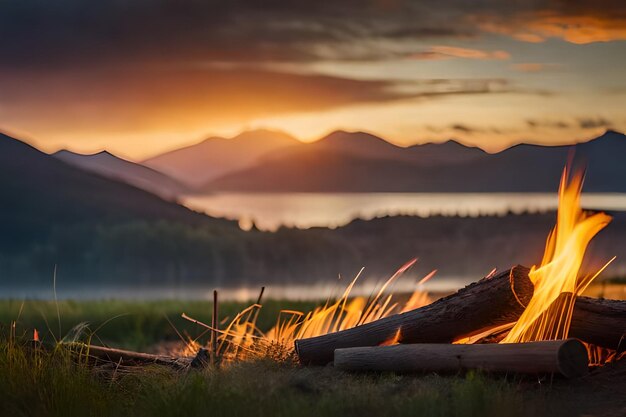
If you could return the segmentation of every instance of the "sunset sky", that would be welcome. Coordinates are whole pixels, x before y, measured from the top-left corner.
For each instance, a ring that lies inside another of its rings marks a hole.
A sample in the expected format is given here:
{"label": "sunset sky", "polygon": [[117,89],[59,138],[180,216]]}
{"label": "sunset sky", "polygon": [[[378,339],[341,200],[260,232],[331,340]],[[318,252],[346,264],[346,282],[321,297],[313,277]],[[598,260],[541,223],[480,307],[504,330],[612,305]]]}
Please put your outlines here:
{"label": "sunset sky", "polygon": [[213,1],[133,0],[91,1],[77,0],[0,0],[0,129],[50,152],[64,147],[83,152],[106,149],[137,160],[215,135],[233,135],[242,130],[259,127],[281,129],[309,142],[337,128],[370,131],[402,145],[453,138],[494,151],[518,142],[564,143],[593,137],[607,129],[626,130],[626,2],[607,0],[583,1],[341,0],[333,1],[243,0]]}

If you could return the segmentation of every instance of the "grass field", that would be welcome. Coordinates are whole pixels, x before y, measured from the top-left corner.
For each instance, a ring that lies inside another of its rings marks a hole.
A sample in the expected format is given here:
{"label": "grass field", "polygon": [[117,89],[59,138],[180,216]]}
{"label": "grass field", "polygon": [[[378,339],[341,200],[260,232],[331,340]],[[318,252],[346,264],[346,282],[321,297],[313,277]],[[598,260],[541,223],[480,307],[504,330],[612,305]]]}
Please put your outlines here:
{"label": "grass field", "polygon": [[[211,303],[174,301],[154,302],[128,302],[114,301],[80,302],[65,301],[56,303],[39,301],[0,301],[0,416],[257,416],[513,416],[626,416],[626,370],[623,365],[609,376],[596,375],[573,381],[559,379],[488,375],[475,373],[442,376],[437,375],[351,374],[338,371],[331,367],[301,367],[295,364],[261,360],[226,365],[218,369],[184,372],[153,366],[131,371],[120,369],[100,370],[78,363],[61,350],[50,353],[31,353],[27,341],[36,327],[48,341],[63,335],[78,323],[87,321],[97,332],[93,342],[140,350],[150,350],[159,342],[178,339],[177,331],[194,337],[203,330],[179,317],[182,311],[205,322],[210,322]],[[313,303],[269,301],[265,303],[259,319],[260,328],[267,329],[273,325],[278,311],[283,308],[310,309]],[[221,303],[221,317],[231,317],[247,304]],[[10,323],[17,319],[16,338],[10,338]]]}
{"label": "grass field", "polygon": [[[146,350],[163,341],[181,340],[177,333],[194,338],[202,333],[204,329],[180,317],[183,312],[205,323],[211,323],[212,302],[204,301],[145,301],[139,302],[110,300],[98,301],[38,301],[0,300],[0,323],[7,325],[17,319],[18,332],[32,332],[35,327],[46,340],[61,339],[73,327],[82,322],[87,322],[91,330],[97,332],[94,340],[117,347],[138,350]],[[261,329],[266,330],[273,326],[280,310],[286,308],[308,311],[316,304],[312,302],[294,302],[267,300],[263,304],[258,323]],[[219,316],[224,320],[231,319],[250,303],[221,302]]]}
{"label": "grass field", "polygon": [[19,345],[12,344],[4,335],[0,348],[0,416],[117,416],[356,416],[536,416],[618,415],[625,405],[618,386],[612,391],[598,391],[597,386],[587,381],[542,380],[495,377],[473,373],[449,376],[428,375],[422,376],[383,374],[352,375],[340,372],[330,367],[305,368],[266,360],[229,365],[219,369],[207,369],[202,371],[178,372],[164,368],[150,367],[131,372],[98,372],[74,361],[61,351],[54,354],[33,354]]}

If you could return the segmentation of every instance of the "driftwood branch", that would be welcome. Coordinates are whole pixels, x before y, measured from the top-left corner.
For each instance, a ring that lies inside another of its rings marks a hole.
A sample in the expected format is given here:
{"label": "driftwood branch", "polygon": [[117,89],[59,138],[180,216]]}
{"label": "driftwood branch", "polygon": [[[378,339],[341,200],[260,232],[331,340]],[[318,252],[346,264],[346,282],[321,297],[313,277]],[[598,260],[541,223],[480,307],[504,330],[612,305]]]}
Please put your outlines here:
{"label": "driftwood branch", "polygon": [[562,341],[551,341],[514,344],[493,344],[471,345],[447,344],[419,344],[337,349],[334,354],[334,366],[339,369],[351,371],[433,372],[447,373],[475,369],[480,369],[492,372],[509,372],[529,374],[560,374],[566,377],[575,377],[585,375],[588,370],[588,358],[587,351],[583,344],[574,338]]}
{"label": "driftwood branch", "polygon": [[[528,277],[528,269],[520,265],[490,278],[485,278],[427,306],[343,331],[306,339],[296,340],[295,347],[301,362],[307,364],[325,364],[333,360],[334,349],[368,346],[377,346],[392,339],[402,344],[415,343],[450,343],[457,339],[476,334],[493,327],[515,322],[519,317],[533,294],[533,287]],[[569,335],[605,348],[617,349],[621,338],[626,331],[626,301],[606,300],[578,297],[574,306],[574,310]]]}

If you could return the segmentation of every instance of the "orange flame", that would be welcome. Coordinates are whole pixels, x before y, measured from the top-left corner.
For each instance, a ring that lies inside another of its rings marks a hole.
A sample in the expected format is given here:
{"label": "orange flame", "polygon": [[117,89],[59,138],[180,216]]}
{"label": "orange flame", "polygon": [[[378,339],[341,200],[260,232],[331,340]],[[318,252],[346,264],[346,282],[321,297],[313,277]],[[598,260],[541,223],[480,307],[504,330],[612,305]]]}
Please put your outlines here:
{"label": "orange flame", "polygon": [[[568,335],[575,300],[615,257],[594,274],[581,276],[580,271],[588,244],[595,235],[610,223],[611,217],[604,213],[589,213],[582,210],[580,203],[584,172],[576,172],[569,181],[568,169],[565,168],[560,182],[557,224],[548,236],[544,255],[540,265],[531,267],[529,277],[534,286],[533,296],[517,322],[499,326],[477,335],[460,339],[453,343],[474,343],[491,334],[504,332],[511,329],[500,343],[512,343],[545,340],[565,339]],[[288,355],[293,352],[293,343],[296,339],[312,337],[343,330],[430,304],[432,299],[422,289],[422,284],[432,278],[436,271],[431,272],[418,283],[418,287],[403,306],[384,293],[394,281],[416,263],[415,259],[402,266],[372,298],[350,297],[351,292],[360,276],[362,270],[348,286],[341,297],[333,302],[329,299],[325,304],[307,313],[285,309],[280,312],[275,326],[265,334],[255,326],[261,304],[252,305],[237,315],[225,330],[220,331],[218,354],[225,360],[268,354],[273,347]],[[604,363],[608,358],[621,356],[589,345],[589,355],[592,363]],[[383,344],[387,345],[398,343],[401,337],[399,329],[393,337]],[[211,327],[183,315],[186,318],[211,329]],[[494,276],[495,268],[487,275],[487,279]]]}
{"label": "orange flame", "polygon": [[[355,278],[347,287],[340,298],[333,302],[329,299],[326,303],[307,313],[291,310],[283,310],[279,313],[275,326],[266,333],[261,332],[256,326],[255,320],[260,304],[252,305],[238,314],[224,330],[220,332],[218,354],[224,359],[239,359],[257,355],[267,355],[269,351],[279,351],[270,353],[284,356],[293,351],[294,340],[340,331],[377,320],[384,317],[418,308],[431,303],[431,299],[426,292],[422,290],[422,285],[434,276],[437,271],[432,271],[419,282],[417,288],[404,304],[394,301],[393,294],[385,294],[390,285],[418,261],[414,259],[404,265],[390,278],[386,281],[376,293],[368,299],[364,297],[349,297],[363,270]],[[183,317],[209,329],[210,327],[183,314]]]}
{"label": "orange flame", "polygon": [[581,209],[580,198],[585,172],[576,172],[568,183],[568,168],[564,169],[559,190],[559,200],[556,226],[548,237],[543,259],[539,267],[533,266],[529,274],[530,279],[534,286],[533,296],[519,319],[501,343],[508,343],[563,339],[567,339],[576,295],[580,295],[587,287],[606,267],[608,263],[594,275],[580,276],[579,273],[588,244],[595,235],[610,223],[611,217],[604,213],[586,213]]}
{"label": "orange flame", "polygon": [[421,285],[433,277],[436,271],[432,271],[418,283],[418,288],[411,295],[406,303],[401,308],[398,303],[393,301],[393,294],[385,295],[385,292],[394,281],[418,261],[414,259],[404,265],[390,278],[385,282],[373,298],[367,300],[363,297],[355,297],[349,301],[350,294],[360,275],[355,278],[346,289],[340,299],[333,303],[328,302],[323,306],[315,308],[312,312],[305,314],[298,312],[281,312],[292,316],[287,320],[281,320],[280,316],[275,327],[264,335],[267,340],[284,345],[292,345],[296,339],[312,337],[347,329],[374,321],[384,317],[418,308],[431,303],[431,298],[421,289]]}

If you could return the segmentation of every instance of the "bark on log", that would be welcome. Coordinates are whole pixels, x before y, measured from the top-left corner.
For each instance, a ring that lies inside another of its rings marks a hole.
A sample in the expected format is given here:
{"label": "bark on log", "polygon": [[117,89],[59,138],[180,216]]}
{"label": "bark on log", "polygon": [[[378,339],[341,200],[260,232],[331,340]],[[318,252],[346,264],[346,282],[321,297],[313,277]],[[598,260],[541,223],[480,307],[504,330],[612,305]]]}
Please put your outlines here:
{"label": "bark on log", "polygon": [[570,327],[569,336],[574,337],[595,345],[615,350],[618,350],[621,338],[626,334],[626,301],[619,300],[599,299],[587,297],[577,297],[575,304]]}
{"label": "bark on log", "polygon": [[582,376],[588,372],[588,359],[587,350],[581,342],[574,338],[562,341],[549,341],[513,344],[454,345],[450,344],[419,344],[337,349],[334,354],[334,366],[339,369],[350,371],[434,372],[448,373],[475,369],[480,369],[492,372],[534,374],[560,374],[568,378]]}
{"label": "bark on log", "polygon": [[137,352],[94,345],[89,345],[77,343],[73,343],[64,345],[73,352],[79,355],[84,356],[93,361],[98,362],[108,362],[123,365],[152,364],[164,365],[176,368],[183,368],[188,367],[191,363],[193,358],[180,358]]}
{"label": "bark on log", "polygon": [[[519,317],[532,296],[533,287],[528,277],[528,269],[520,265],[490,278],[485,278],[427,306],[350,329],[307,339],[296,340],[295,347],[301,362],[305,364],[325,364],[333,360],[334,349],[365,346],[376,346],[396,337],[399,343],[450,343],[456,339],[479,333],[489,328],[516,321]],[[621,339],[626,331],[626,301],[596,299],[585,297],[578,297],[575,304],[569,335],[605,348],[617,349]]]}
{"label": "bark on log", "polygon": [[418,309],[385,318],[347,330],[316,337],[295,341],[295,348],[301,362],[305,364],[325,364],[333,361],[334,349],[367,346],[376,346],[397,336],[400,343],[450,343],[457,338],[477,333],[488,328],[516,321],[519,317],[532,296],[533,287],[528,277],[528,269],[520,265],[492,277],[483,279],[429,305]]}

